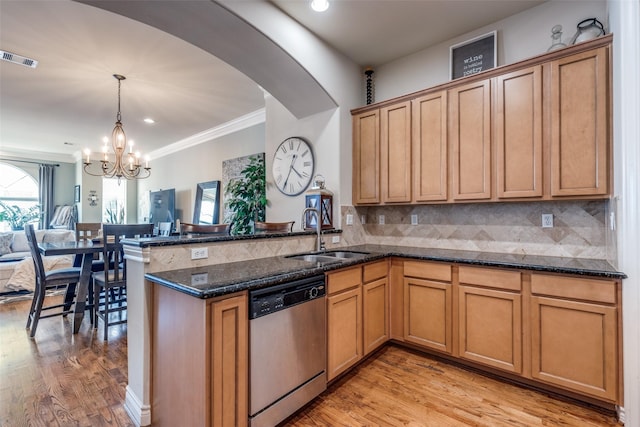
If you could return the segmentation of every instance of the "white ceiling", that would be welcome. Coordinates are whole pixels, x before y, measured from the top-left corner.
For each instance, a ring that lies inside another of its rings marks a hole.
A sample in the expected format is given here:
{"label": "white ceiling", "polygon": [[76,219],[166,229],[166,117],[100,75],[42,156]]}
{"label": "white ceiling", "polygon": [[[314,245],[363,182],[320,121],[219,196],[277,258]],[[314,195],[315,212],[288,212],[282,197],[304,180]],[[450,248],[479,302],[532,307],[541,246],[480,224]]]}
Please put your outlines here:
{"label": "white ceiling", "polygon": [[[264,96],[257,84],[233,68],[201,49],[147,25],[88,5],[66,0],[0,0],[0,49],[39,60],[36,70],[0,60],[0,154],[49,153],[47,157],[70,161],[72,155],[86,147],[98,150],[102,136],[109,135],[114,124],[117,106],[117,82],[111,75],[117,73],[128,77],[122,84],[122,121],[128,138],[133,139],[143,152],[148,153],[256,111],[264,107]],[[377,0],[332,0],[328,12],[314,13],[305,0],[271,0],[275,5],[361,66],[377,66],[540,4],[544,0]],[[146,116],[157,121],[152,126],[142,122]]]}

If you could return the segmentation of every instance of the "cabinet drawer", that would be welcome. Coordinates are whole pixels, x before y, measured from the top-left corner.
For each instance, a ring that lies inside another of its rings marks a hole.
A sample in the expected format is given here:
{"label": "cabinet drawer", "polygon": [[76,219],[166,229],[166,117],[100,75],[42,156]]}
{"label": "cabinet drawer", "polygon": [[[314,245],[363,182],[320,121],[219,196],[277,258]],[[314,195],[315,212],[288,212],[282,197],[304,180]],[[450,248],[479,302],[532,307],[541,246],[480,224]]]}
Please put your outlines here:
{"label": "cabinet drawer", "polygon": [[388,272],[388,264],[386,260],[382,261],[364,265],[363,270],[363,282],[367,283],[380,278],[387,276]]}
{"label": "cabinet drawer", "polygon": [[516,291],[521,291],[521,273],[518,271],[508,271],[495,269],[461,266],[459,268],[459,282],[462,284],[469,284]]}
{"label": "cabinet drawer", "polygon": [[449,282],[451,281],[451,265],[442,263],[419,261],[404,261],[404,277],[414,277]]}
{"label": "cabinet drawer", "polygon": [[327,274],[327,290],[328,294],[333,294],[360,285],[362,277],[362,269],[359,265],[358,267],[335,271]]}
{"label": "cabinet drawer", "polygon": [[616,281],[612,280],[597,280],[585,278],[556,276],[552,275],[532,274],[531,281],[531,288],[532,294],[545,295],[590,301],[612,304],[616,304]]}

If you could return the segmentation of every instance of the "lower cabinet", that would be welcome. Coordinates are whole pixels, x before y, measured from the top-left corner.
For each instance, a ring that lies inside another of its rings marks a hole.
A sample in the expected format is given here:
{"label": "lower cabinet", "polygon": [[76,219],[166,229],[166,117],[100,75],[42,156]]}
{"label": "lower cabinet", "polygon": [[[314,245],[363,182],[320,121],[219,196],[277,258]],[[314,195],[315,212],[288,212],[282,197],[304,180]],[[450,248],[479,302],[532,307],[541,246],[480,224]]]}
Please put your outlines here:
{"label": "lower cabinet", "polygon": [[404,278],[404,341],[449,354],[452,352],[452,299],[451,266],[447,264],[441,264],[425,262],[406,261],[405,265]]}
{"label": "lower cabinet", "polygon": [[327,320],[328,324],[327,349],[327,380],[332,380],[361,360],[363,356],[370,353],[389,340],[388,264],[386,260],[360,266],[342,269],[327,274]]}
{"label": "lower cabinet", "polygon": [[459,266],[458,310],[458,335],[459,357],[518,374],[522,373],[523,354],[522,332],[521,272],[477,267]]}
{"label": "lower cabinet", "polygon": [[363,355],[362,324],[362,267],[358,266],[332,272],[327,274],[327,379],[331,380],[347,370],[361,359]]}
{"label": "lower cabinet", "polygon": [[618,311],[616,306],[617,296],[615,281],[574,278],[537,274],[532,274],[532,323],[532,377],[540,381],[581,393],[608,400],[615,401],[618,395],[618,356],[619,352]]}
{"label": "lower cabinet", "polygon": [[388,262],[386,261],[363,265],[363,272],[362,300],[363,308],[363,351],[365,356],[373,351],[389,340],[389,292],[388,269]]}
{"label": "lower cabinet", "polygon": [[202,300],[160,285],[154,285],[153,300],[151,352],[152,356],[152,425],[157,426],[175,426],[179,425],[225,427],[230,426],[246,426],[248,421],[248,303],[246,293],[234,294],[217,299]]}

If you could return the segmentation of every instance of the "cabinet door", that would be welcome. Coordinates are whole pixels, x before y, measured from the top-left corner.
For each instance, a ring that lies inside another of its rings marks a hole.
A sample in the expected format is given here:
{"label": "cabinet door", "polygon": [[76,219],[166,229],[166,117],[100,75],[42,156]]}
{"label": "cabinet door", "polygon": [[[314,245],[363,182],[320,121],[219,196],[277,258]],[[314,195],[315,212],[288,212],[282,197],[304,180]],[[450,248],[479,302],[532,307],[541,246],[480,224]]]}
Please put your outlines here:
{"label": "cabinet door", "polygon": [[389,337],[388,304],[388,279],[385,277],[363,285],[362,291],[363,297],[363,350],[365,355],[371,352],[387,341]]}
{"label": "cabinet door", "polygon": [[362,287],[357,288],[328,297],[327,313],[328,329],[327,343],[328,347],[328,360],[327,375],[329,381],[346,370],[361,359],[363,346],[362,339]]}
{"label": "cabinet door", "polygon": [[490,173],[491,161],[491,113],[490,80],[484,80],[454,88],[449,91],[449,105],[450,125],[449,134],[452,157],[451,162],[452,172],[452,194],[454,200],[490,199],[491,195]]}
{"label": "cabinet door", "polygon": [[380,202],[380,145],[379,136],[380,132],[379,117],[379,109],[353,116],[353,198],[354,204],[368,204]]}
{"label": "cabinet door", "polygon": [[447,95],[445,90],[412,100],[412,136],[413,158],[413,201],[419,202],[447,200],[448,194],[447,178],[448,171],[447,164],[448,160],[447,141]]}
{"label": "cabinet door", "polygon": [[609,306],[543,297],[532,297],[532,376],[539,380],[565,388],[607,400],[616,401],[617,391],[617,348],[616,309]]}
{"label": "cabinet door", "polygon": [[248,421],[248,326],[247,299],[246,295],[230,298],[211,304],[211,381],[211,426],[218,427],[246,426]]}
{"label": "cabinet door", "polygon": [[466,359],[515,373],[522,373],[522,324],[521,295],[517,293],[471,287],[460,285],[459,290],[459,345],[460,357]]}
{"label": "cabinet door", "polygon": [[449,283],[406,277],[404,281],[405,302],[404,313],[404,340],[425,347],[451,354],[452,350],[452,285]]}
{"label": "cabinet door", "polygon": [[494,141],[496,148],[496,159],[497,197],[505,198],[542,197],[542,70],[541,65],[510,73],[496,78],[497,89],[494,128]]}
{"label": "cabinet door", "polygon": [[604,47],[557,60],[551,63],[551,112],[550,116],[551,130],[551,196],[607,195],[609,191],[609,112],[608,48]]}
{"label": "cabinet door", "polygon": [[382,202],[388,203],[411,202],[411,103],[407,101],[380,109],[381,147],[381,172]]}

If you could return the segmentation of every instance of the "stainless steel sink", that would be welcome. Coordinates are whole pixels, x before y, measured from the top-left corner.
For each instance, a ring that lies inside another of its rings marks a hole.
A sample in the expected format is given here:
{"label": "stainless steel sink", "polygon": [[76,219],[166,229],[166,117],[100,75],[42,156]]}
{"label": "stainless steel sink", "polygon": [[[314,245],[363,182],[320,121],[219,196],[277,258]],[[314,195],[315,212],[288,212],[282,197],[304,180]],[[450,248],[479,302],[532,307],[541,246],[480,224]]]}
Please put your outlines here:
{"label": "stainless steel sink", "polygon": [[323,255],[342,259],[357,259],[362,258],[370,254],[365,252],[345,251],[329,251],[331,252],[327,252],[323,253]]}
{"label": "stainless steel sink", "polygon": [[321,264],[326,264],[346,261],[350,259],[356,259],[364,257],[369,254],[364,252],[344,251],[330,251],[326,252],[307,254],[302,254],[286,256],[288,258],[310,262],[313,262]]}
{"label": "stainless steel sink", "polygon": [[285,256],[288,258],[305,261],[309,262],[313,262],[322,265],[332,263],[340,262],[340,259],[332,256],[328,256],[320,254],[302,254],[298,255]]}

